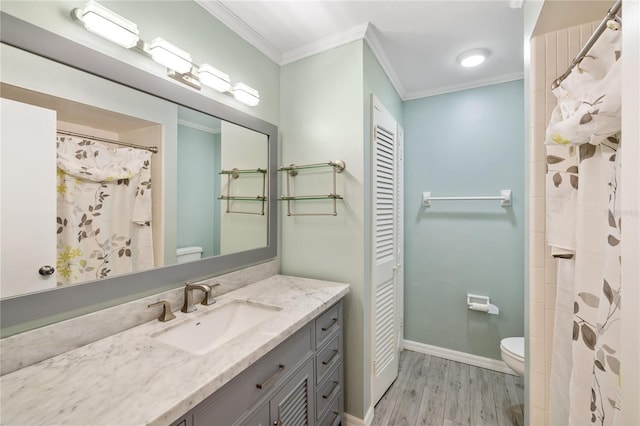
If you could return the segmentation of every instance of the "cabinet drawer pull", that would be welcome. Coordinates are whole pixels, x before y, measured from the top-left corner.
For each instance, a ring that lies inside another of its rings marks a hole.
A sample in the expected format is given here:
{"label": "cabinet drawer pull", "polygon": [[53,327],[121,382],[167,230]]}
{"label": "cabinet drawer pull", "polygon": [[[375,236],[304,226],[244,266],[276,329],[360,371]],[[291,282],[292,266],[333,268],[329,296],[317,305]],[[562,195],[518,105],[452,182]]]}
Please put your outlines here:
{"label": "cabinet drawer pull", "polygon": [[337,426],[340,422],[339,423],[340,417],[340,413],[334,411],[333,414],[334,414],[334,418],[333,419],[330,423],[331,426]]}
{"label": "cabinet drawer pull", "polygon": [[284,364],[279,364],[278,369],[271,377],[264,382],[260,384],[256,384],[257,389],[263,389],[267,387],[278,378],[278,377],[284,370],[286,368]]}
{"label": "cabinet drawer pull", "polygon": [[328,394],[322,396],[323,399],[330,399],[330,397],[332,397],[334,393],[337,389],[339,385],[339,383],[335,381],[333,383],[334,385]]}
{"label": "cabinet drawer pull", "polygon": [[329,329],[333,327],[333,325],[337,323],[338,319],[339,318],[333,318],[331,323],[327,326],[325,327],[323,327],[320,329],[324,332],[328,331]]}
{"label": "cabinet drawer pull", "polygon": [[333,361],[338,355],[338,350],[333,350],[333,354],[328,360],[322,361],[323,366],[324,365],[327,365],[333,362]]}

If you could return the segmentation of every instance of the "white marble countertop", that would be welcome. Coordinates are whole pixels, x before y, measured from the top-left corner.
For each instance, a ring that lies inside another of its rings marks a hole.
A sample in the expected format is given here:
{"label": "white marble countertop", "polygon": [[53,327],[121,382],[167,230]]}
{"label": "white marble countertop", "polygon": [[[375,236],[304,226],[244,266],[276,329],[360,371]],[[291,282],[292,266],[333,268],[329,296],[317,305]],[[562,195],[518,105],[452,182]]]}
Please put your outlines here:
{"label": "white marble countertop", "polygon": [[[197,305],[198,311],[188,314],[175,311],[176,319],[166,323],[152,321],[0,377],[0,422],[5,425],[167,425],[202,401],[348,293],[348,285],[295,277],[277,275],[218,297],[216,305],[208,306]],[[238,299],[246,300],[282,307],[276,316],[204,355],[196,355],[157,341],[150,336],[181,321],[188,321],[209,310]]]}

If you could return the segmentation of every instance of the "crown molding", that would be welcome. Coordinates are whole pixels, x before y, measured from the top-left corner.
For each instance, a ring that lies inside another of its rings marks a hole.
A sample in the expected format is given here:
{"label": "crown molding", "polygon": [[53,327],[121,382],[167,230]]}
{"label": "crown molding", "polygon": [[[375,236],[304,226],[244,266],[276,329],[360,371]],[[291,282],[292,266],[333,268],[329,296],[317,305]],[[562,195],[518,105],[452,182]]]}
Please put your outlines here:
{"label": "crown molding", "polygon": [[354,41],[363,39],[369,25],[370,24],[366,23],[364,24],[358,25],[346,30],[318,40],[298,48],[283,52],[280,65],[284,65],[334,48]]}
{"label": "crown molding", "polygon": [[503,83],[519,80],[524,78],[524,72],[517,72],[515,73],[504,74],[485,79],[471,81],[460,84],[445,86],[434,89],[406,93],[402,98],[403,101],[407,101],[454,92]]}
{"label": "crown molding", "polygon": [[194,1],[202,7],[235,33],[241,37],[278,65],[282,65],[282,52],[270,43],[244,21],[218,0],[196,0]]}
{"label": "crown molding", "polygon": [[460,84],[413,92],[408,92],[386,54],[376,30],[375,26],[369,23],[360,24],[351,28],[289,51],[283,52],[270,43],[222,3],[218,0],[194,0],[202,7],[225,25],[266,56],[280,66],[323,52],[354,41],[362,39],[366,41],[395,89],[402,100],[406,101],[469,89],[523,79],[525,74],[521,72],[499,75],[486,79],[471,81]]}
{"label": "crown molding", "polygon": [[368,44],[393,86],[403,101],[406,95],[406,90],[387,56],[377,35],[377,31],[374,25],[369,23],[365,32],[364,37],[365,40]]}
{"label": "crown molding", "polygon": [[211,127],[203,125],[186,120],[182,119],[178,119],[177,122],[178,124],[205,132],[213,134],[220,134],[221,132],[221,127]]}

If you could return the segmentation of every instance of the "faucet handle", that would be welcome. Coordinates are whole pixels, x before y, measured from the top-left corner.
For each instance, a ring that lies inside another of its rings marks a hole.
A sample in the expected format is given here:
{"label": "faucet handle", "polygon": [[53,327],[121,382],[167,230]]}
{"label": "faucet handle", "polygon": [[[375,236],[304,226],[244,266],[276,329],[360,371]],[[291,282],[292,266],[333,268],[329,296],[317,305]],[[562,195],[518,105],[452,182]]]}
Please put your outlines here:
{"label": "faucet handle", "polygon": [[205,293],[205,294],[201,303],[203,305],[207,306],[216,303],[216,301],[213,296],[211,290],[211,289],[220,285],[219,283],[213,283],[215,284],[207,285],[208,289]]}
{"label": "faucet handle", "polygon": [[168,301],[161,301],[148,305],[148,307],[152,307],[161,305],[163,306],[163,310],[159,317],[158,316],[158,320],[162,322],[166,322],[171,320],[175,318],[175,315],[172,313],[170,305]]}

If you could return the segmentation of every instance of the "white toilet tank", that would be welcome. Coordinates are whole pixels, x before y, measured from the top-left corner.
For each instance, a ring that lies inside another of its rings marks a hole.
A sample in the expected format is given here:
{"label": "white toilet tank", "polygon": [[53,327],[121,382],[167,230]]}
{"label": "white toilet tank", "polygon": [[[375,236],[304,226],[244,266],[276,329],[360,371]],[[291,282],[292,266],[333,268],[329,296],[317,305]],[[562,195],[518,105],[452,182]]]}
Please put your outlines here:
{"label": "white toilet tank", "polygon": [[201,259],[202,258],[203,248],[198,246],[191,246],[189,247],[183,247],[177,249],[177,263],[183,263]]}

